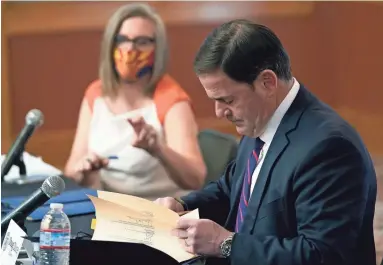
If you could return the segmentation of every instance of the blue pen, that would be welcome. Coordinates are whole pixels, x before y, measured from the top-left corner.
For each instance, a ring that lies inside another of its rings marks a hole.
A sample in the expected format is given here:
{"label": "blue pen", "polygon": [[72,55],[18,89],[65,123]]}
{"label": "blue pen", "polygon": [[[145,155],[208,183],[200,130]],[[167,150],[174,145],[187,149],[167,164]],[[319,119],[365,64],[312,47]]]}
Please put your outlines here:
{"label": "blue pen", "polygon": [[[104,169],[114,172],[124,173],[126,172],[120,169],[116,168],[115,168],[108,166]],[[111,160],[115,160],[119,159],[118,156],[112,155],[114,156],[109,156],[108,159]]]}

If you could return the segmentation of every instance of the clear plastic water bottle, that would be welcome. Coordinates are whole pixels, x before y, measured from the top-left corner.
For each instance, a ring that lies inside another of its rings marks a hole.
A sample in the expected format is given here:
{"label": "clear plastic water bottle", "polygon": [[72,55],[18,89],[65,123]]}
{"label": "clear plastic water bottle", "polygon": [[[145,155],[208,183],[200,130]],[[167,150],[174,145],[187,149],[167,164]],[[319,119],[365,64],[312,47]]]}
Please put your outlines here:
{"label": "clear plastic water bottle", "polygon": [[69,219],[63,211],[63,204],[55,203],[50,203],[50,210],[44,217],[41,223],[40,234],[40,242],[39,265],[68,265],[69,263],[70,242],[71,228]]}

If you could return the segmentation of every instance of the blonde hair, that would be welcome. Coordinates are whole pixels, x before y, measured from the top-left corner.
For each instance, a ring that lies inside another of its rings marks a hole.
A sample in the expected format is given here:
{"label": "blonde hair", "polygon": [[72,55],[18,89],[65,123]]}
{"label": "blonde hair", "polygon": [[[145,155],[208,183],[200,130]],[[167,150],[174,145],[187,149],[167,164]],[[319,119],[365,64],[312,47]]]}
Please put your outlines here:
{"label": "blonde hair", "polygon": [[101,81],[103,94],[109,96],[116,96],[119,85],[119,80],[114,69],[113,54],[115,36],[118,32],[122,24],[126,19],[134,17],[140,17],[148,19],[154,23],[155,27],[155,38],[156,42],[155,53],[155,57],[153,71],[149,83],[144,89],[144,93],[152,97],[157,83],[165,73],[168,59],[168,46],[165,26],[163,21],[159,15],[149,6],[145,4],[129,4],[121,7],[112,15],[107,24],[104,33],[101,45],[101,49],[99,70],[99,74]]}

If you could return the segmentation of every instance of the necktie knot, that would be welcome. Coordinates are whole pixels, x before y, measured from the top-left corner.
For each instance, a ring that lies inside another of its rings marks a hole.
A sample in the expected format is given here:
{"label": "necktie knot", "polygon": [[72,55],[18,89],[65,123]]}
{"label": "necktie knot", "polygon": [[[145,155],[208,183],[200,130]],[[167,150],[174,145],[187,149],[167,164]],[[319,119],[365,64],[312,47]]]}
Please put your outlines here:
{"label": "necktie knot", "polygon": [[255,143],[255,149],[257,149],[261,150],[263,148],[264,142],[258,137],[257,136]]}
{"label": "necktie knot", "polygon": [[255,147],[253,152],[256,162],[258,162],[260,155],[262,149],[264,145],[264,142],[258,137],[257,136],[255,143]]}

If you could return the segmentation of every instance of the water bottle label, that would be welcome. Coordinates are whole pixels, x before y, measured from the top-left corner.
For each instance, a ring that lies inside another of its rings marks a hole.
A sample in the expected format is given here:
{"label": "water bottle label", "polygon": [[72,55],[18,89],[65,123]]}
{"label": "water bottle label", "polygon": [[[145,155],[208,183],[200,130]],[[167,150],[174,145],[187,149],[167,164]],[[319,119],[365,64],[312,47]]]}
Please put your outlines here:
{"label": "water bottle label", "polygon": [[50,229],[52,230],[41,230],[40,233],[40,249],[69,249],[70,241],[70,231],[68,230],[54,230]]}

